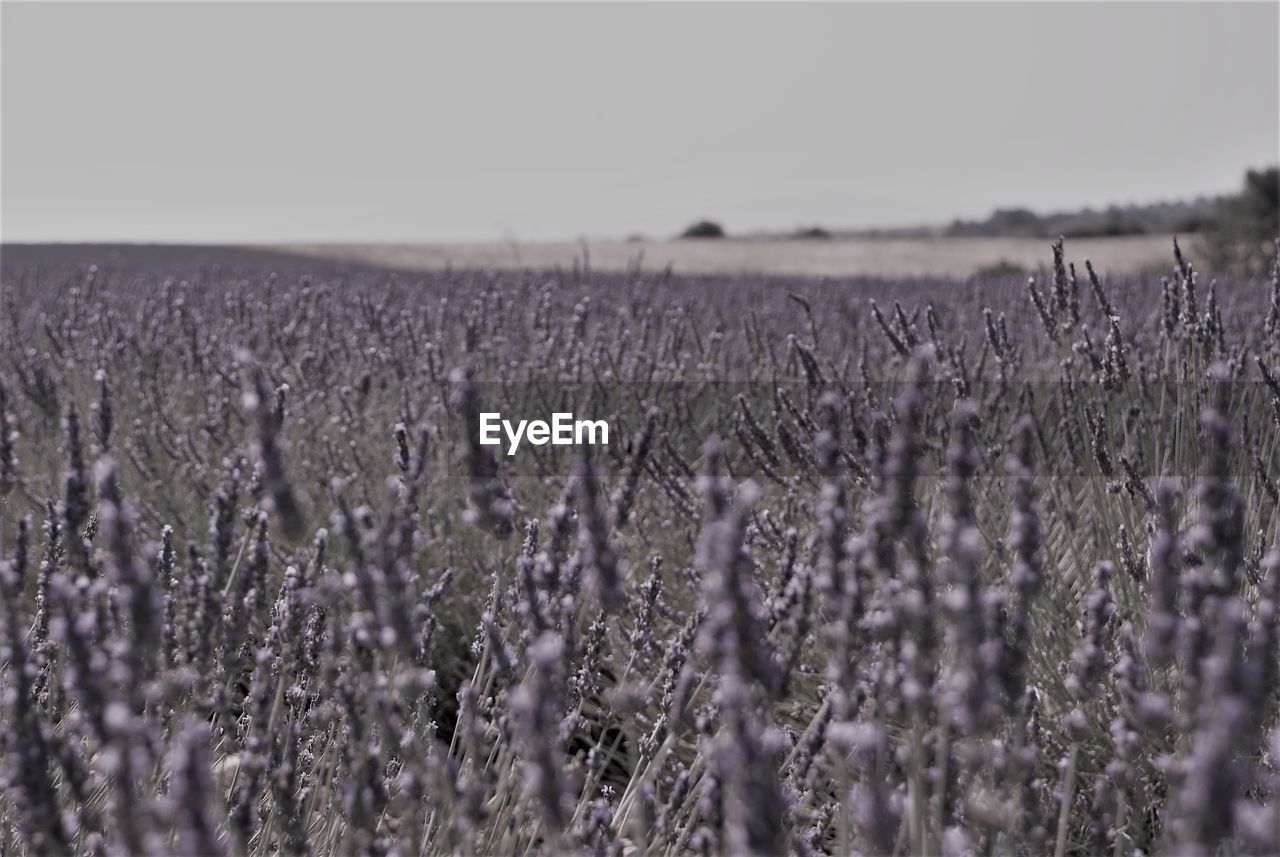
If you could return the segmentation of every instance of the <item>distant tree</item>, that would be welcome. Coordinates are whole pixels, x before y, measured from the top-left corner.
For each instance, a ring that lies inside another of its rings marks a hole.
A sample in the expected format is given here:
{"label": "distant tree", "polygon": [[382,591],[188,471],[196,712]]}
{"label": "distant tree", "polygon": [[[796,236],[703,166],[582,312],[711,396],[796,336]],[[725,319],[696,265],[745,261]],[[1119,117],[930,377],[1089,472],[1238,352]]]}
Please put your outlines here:
{"label": "distant tree", "polygon": [[1151,234],[1204,232],[1216,228],[1222,219],[1230,197],[1199,197],[1193,200],[1136,205],[1111,205],[1104,208],[1088,208],[1039,214],[1024,208],[999,209],[983,221],[954,221],[947,229],[948,235],[991,237],[1075,238]]}
{"label": "distant tree", "polygon": [[1043,225],[1040,217],[1032,211],[1024,208],[1013,208],[1011,209],[997,209],[990,219],[989,223],[994,233],[1000,235],[1027,237],[1043,237]]}
{"label": "distant tree", "polygon": [[1042,237],[1046,234],[1042,218],[1033,211],[1023,208],[1012,208],[1008,209],[998,209],[984,221],[966,221],[958,220],[952,223],[948,230],[948,234],[957,236]]}
{"label": "distant tree", "polygon": [[1246,276],[1266,275],[1275,252],[1274,242],[1280,235],[1280,167],[1273,167],[1247,171],[1241,192],[1228,200],[1223,215],[1217,227],[1206,234],[1207,260],[1211,271]]}
{"label": "distant tree", "polygon": [[687,227],[681,234],[681,238],[690,239],[717,239],[726,237],[725,231],[719,223],[708,220],[701,220]]}

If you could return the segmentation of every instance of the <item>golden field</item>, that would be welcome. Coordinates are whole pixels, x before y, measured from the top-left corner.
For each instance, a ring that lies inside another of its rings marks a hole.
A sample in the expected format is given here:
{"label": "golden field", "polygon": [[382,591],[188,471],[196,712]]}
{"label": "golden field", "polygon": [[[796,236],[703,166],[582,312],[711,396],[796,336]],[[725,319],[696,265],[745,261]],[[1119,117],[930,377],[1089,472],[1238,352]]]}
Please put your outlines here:
{"label": "golden field", "polygon": [[[408,270],[439,270],[447,268],[570,268],[585,261],[596,270],[626,270],[640,266],[645,270],[660,270],[669,266],[676,272],[695,274],[750,273],[793,276],[964,277],[1005,262],[1032,270],[1049,259],[1049,241],[1043,239],[939,237],[919,238],[746,239],[543,242],[493,242],[430,244],[290,244],[272,248],[294,254]],[[1173,237],[1167,234],[1071,240],[1068,244],[1071,259],[1091,259],[1100,270],[1121,274],[1167,267]]]}

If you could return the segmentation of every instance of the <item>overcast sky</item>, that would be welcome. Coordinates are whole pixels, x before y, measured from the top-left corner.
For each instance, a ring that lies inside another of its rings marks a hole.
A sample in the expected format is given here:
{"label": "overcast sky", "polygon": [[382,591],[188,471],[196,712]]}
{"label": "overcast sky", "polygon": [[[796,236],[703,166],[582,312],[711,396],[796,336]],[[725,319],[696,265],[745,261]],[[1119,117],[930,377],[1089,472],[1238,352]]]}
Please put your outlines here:
{"label": "overcast sky", "polygon": [[1235,189],[1246,166],[1276,162],[1280,141],[1278,3],[610,4],[93,3],[2,3],[0,223],[4,240],[254,241],[535,239],[670,234],[700,216],[716,218],[733,232],[816,223],[838,227],[940,222],[1017,204],[1042,209],[1166,199]]}

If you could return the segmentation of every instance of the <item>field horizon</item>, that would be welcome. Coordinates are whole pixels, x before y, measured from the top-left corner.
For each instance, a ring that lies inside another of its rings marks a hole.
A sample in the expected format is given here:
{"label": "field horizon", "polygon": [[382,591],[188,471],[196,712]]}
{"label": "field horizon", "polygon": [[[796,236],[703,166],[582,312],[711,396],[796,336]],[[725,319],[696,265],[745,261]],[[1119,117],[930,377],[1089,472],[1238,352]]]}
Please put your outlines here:
{"label": "field horizon", "polygon": [[[912,237],[835,237],[827,239],[769,238],[672,239],[506,242],[502,241],[346,243],[334,242],[268,244],[224,243],[199,244],[143,242],[7,242],[0,244],[0,259],[16,257],[19,265],[77,260],[95,264],[125,255],[158,258],[176,254],[235,259],[275,259],[287,268],[313,261],[405,272],[478,269],[512,271],[587,268],[605,272],[660,271],[668,267],[680,274],[751,274],[794,277],[965,278],[997,268],[1009,273],[1038,270],[1049,256],[1050,241],[1038,238]],[[1071,254],[1115,275],[1137,274],[1167,267],[1174,234],[1069,239]],[[1180,239],[1186,247],[1198,249],[1198,236],[1192,235]]]}

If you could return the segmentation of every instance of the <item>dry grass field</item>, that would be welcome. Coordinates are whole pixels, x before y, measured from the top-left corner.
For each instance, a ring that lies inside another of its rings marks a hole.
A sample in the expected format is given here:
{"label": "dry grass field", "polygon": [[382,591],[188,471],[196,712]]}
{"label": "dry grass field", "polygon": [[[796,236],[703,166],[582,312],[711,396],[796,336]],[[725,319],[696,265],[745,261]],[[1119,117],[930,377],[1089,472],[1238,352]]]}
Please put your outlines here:
{"label": "dry grass field", "polygon": [[[438,244],[304,244],[282,246],[274,249],[325,259],[420,271],[470,268],[505,269],[572,267],[586,258],[592,268],[604,271],[628,270],[640,265],[646,270],[660,270],[670,265],[676,272],[694,274],[727,274],[750,273],[777,275],[911,277],[965,277],[1005,261],[1031,270],[1044,262],[1049,242],[1039,239],[1003,238],[938,238],[796,240],[792,239],[764,240],[738,239],[554,242],[536,243],[500,242]],[[1072,240],[1073,256],[1090,259],[1101,268],[1117,274],[1167,267],[1172,235],[1137,236]]]}

